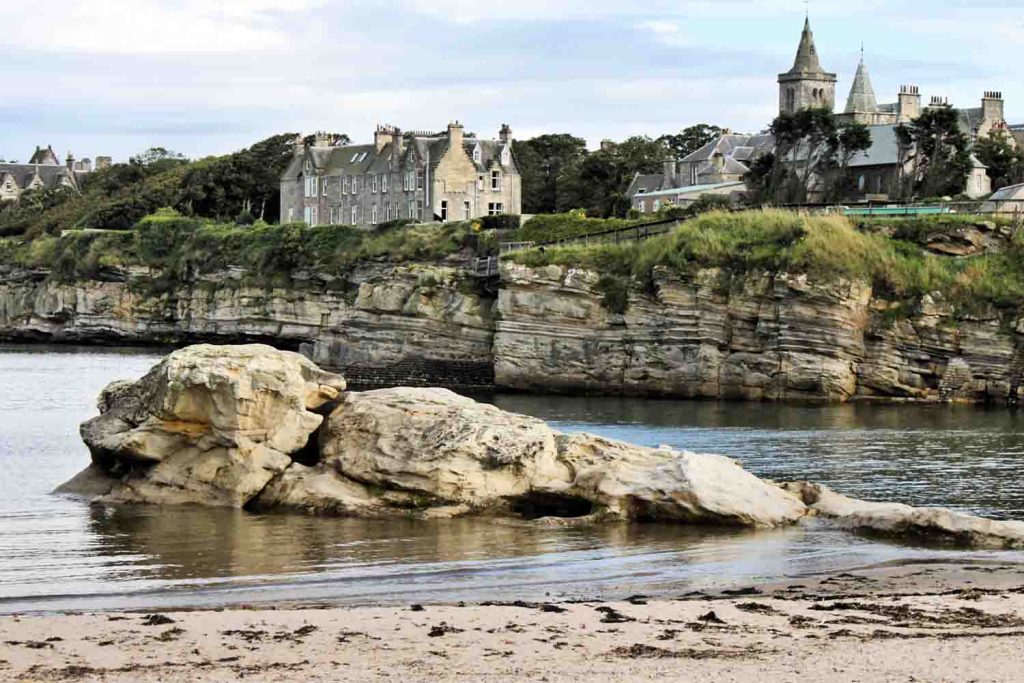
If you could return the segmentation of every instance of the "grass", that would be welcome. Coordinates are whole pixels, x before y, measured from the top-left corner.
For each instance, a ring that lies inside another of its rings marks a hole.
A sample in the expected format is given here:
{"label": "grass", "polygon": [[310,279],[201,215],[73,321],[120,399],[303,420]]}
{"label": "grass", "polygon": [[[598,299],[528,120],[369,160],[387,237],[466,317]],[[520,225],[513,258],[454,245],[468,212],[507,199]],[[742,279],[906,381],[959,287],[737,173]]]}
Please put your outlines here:
{"label": "grass", "polygon": [[636,220],[612,218],[606,219],[587,218],[581,211],[563,214],[546,214],[534,216],[528,222],[513,233],[508,241],[525,242],[546,242],[586,234],[622,228],[653,220],[653,216],[643,220]]}
{"label": "grass", "polygon": [[134,230],[103,232],[72,232],[62,237],[41,236],[31,240],[0,239],[0,263],[21,267],[50,269],[52,278],[62,281],[93,279],[105,268],[139,265],[152,267],[166,283],[190,281],[198,274],[220,271],[232,266],[244,268],[250,280],[274,282],[289,278],[295,271],[311,271],[329,274],[343,274],[362,261],[404,262],[440,260],[472,245],[473,225],[468,223],[427,224],[367,231],[348,226],[307,226],[300,224],[242,226],[182,217],[172,212],[161,212],[139,221]]}
{"label": "grass", "polygon": [[[525,251],[507,257],[531,267],[555,264],[593,269],[605,275],[632,276],[636,282],[649,282],[655,267],[665,267],[682,275],[691,276],[701,269],[718,268],[733,276],[769,272],[804,273],[819,283],[853,279],[870,283],[878,295],[896,300],[917,299],[937,291],[962,311],[977,311],[989,305],[1002,309],[1019,310],[1024,302],[1024,245],[1018,240],[1010,244],[1004,252],[957,259],[928,253],[911,241],[890,237],[880,232],[859,230],[849,219],[839,216],[815,216],[772,210],[735,213],[708,213],[683,224],[674,232],[639,243]],[[955,217],[942,225],[961,225],[978,220]],[[919,231],[916,225],[903,234]]]}

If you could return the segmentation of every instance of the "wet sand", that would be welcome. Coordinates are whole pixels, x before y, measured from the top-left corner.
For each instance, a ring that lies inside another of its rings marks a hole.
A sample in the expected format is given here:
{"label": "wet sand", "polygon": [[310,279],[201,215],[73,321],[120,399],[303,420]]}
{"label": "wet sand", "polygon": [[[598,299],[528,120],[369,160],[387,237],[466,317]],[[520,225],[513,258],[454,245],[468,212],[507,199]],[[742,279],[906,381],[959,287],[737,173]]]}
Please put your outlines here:
{"label": "wet sand", "polygon": [[685,680],[745,681],[792,680],[806,675],[830,681],[1020,681],[1024,643],[1024,569],[1019,565],[973,563],[888,566],[768,586],[751,586],[720,594],[685,593],[655,600],[638,596],[619,603],[532,603],[387,607],[279,606],[273,609],[62,615],[0,616],[0,681],[387,681],[530,681]]}

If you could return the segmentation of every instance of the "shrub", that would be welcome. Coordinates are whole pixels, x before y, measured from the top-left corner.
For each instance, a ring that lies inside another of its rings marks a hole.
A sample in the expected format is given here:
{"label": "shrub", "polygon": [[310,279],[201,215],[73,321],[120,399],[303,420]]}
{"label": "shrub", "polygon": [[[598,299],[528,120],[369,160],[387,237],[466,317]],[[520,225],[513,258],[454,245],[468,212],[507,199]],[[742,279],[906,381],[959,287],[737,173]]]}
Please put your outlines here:
{"label": "shrub", "polygon": [[490,215],[481,217],[479,220],[482,230],[516,230],[520,227],[521,217],[517,215],[501,214],[503,215]]}

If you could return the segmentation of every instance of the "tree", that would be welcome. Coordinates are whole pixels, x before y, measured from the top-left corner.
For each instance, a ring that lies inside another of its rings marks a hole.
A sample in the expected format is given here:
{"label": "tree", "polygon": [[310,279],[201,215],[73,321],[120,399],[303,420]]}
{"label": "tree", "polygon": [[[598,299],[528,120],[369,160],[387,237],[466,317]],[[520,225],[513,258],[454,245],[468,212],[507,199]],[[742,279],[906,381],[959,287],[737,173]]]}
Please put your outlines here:
{"label": "tree", "polygon": [[598,217],[625,216],[631,205],[628,189],[637,173],[648,174],[661,171],[663,162],[669,158],[669,151],[662,143],[645,136],[635,136],[617,144],[612,144],[589,154],[565,169],[560,181],[562,189],[558,197],[557,209],[561,212],[583,207],[589,215]]}
{"label": "tree", "polygon": [[721,135],[723,131],[719,126],[701,123],[684,129],[680,133],[664,135],[657,139],[670,151],[672,158],[680,159],[696,151]]}
{"label": "tree", "polygon": [[188,159],[183,155],[163,147],[152,147],[145,151],[129,158],[129,165],[144,168],[153,173],[158,173],[163,172],[180,165],[188,163]]}
{"label": "tree", "polygon": [[972,167],[969,146],[970,142],[966,135],[961,131],[957,112],[947,106],[927,110],[911,122],[909,126],[901,125],[897,130],[898,143],[908,147],[911,169],[909,189],[919,197],[953,196],[963,192]]}
{"label": "tree", "polygon": [[587,154],[585,140],[566,134],[549,134],[522,141],[513,141],[513,153],[522,178],[523,212],[528,214],[551,213],[557,210],[561,176],[564,169],[580,162]]}
{"label": "tree", "polygon": [[842,123],[829,108],[809,108],[793,113],[783,113],[772,122],[770,129],[776,144],[775,152],[755,160],[746,179],[748,189],[757,202],[779,204],[806,203],[812,193],[820,195],[822,201],[834,201],[840,199],[849,187],[849,164],[856,153],[871,148],[871,134],[865,125],[855,123],[851,124]]}
{"label": "tree", "polygon": [[1013,143],[1012,139],[1005,130],[993,130],[989,134],[977,140],[974,147],[974,152],[977,157],[988,169],[988,174],[992,181],[993,190],[1024,182],[1024,152]]}

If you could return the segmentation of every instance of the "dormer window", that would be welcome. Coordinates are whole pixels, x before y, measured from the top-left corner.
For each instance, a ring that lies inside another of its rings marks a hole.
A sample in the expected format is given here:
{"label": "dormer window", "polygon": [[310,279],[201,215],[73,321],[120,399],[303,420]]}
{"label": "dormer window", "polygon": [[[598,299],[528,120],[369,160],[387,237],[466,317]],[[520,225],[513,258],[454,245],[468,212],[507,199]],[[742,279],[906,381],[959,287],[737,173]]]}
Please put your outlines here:
{"label": "dormer window", "polygon": [[482,164],[482,150],[479,144],[474,147],[472,155],[473,161],[478,164]]}
{"label": "dormer window", "polygon": [[511,162],[511,153],[508,145],[502,149],[500,159],[502,166],[509,166]]}

